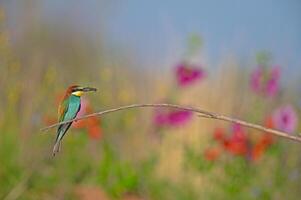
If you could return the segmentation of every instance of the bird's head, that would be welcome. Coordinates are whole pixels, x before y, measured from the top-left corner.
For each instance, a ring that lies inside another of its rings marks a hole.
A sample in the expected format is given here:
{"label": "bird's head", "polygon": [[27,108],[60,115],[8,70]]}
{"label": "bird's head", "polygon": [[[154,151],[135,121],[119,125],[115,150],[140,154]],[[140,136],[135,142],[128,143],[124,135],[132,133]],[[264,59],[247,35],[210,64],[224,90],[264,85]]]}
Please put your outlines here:
{"label": "bird's head", "polygon": [[74,85],[72,87],[71,85],[68,89],[68,93],[76,96],[80,96],[79,97],[83,95],[83,93],[87,92],[94,91],[94,92],[98,90],[97,89],[92,87],[85,87]]}

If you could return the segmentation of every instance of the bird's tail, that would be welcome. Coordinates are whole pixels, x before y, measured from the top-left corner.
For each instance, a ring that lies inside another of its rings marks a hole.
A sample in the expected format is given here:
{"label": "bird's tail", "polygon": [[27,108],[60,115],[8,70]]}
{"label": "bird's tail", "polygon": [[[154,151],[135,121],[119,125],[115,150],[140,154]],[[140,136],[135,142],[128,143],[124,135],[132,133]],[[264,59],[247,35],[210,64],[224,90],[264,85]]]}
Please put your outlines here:
{"label": "bird's tail", "polygon": [[57,155],[55,154],[58,153],[60,149],[61,141],[59,140],[57,140],[54,145],[53,150],[53,156]]}
{"label": "bird's tail", "polygon": [[69,124],[64,124],[59,126],[57,133],[57,135],[53,149],[53,156],[55,156],[60,150],[61,145],[61,141],[67,131],[70,127],[72,123],[67,123]]}

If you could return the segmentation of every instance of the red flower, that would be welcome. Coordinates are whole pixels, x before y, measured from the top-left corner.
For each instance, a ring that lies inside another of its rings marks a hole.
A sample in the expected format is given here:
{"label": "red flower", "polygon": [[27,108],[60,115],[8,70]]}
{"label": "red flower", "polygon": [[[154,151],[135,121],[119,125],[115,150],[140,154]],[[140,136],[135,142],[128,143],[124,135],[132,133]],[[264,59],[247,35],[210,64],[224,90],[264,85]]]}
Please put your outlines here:
{"label": "red flower", "polygon": [[238,124],[233,124],[232,131],[231,135],[230,135],[227,137],[226,137],[224,129],[220,128],[215,129],[214,134],[214,139],[220,143],[223,147],[225,150],[234,155],[246,155],[248,148],[247,142],[247,138],[243,128]]}
{"label": "red flower", "polygon": [[241,141],[237,140],[226,139],[224,142],[224,148],[230,153],[234,155],[246,155],[248,151],[247,143],[245,141]]}
{"label": "red flower", "polygon": [[214,161],[218,159],[221,153],[221,149],[217,147],[212,147],[214,148],[209,148],[205,150],[204,155],[205,159],[209,161]]}
{"label": "red flower", "polygon": [[88,133],[90,137],[90,138],[95,139],[99,139],[101,137],[102,131],[100,127],[101,126],[95,125],[93,126],[88,126]]}
{"label": "red flower", "polygon": [[232,127],[232,134],[230,138],[232,141],[243,142],[247,140],[246,134],[245,131],[240,124],[233,124]]}
{"label": "red flower", "polygon": [[232,154],[235,155],[246,155],[248,151],[248,143],[245,131],[244,130],[239,124],[233,124],[231,136],[227,139],[224,140],[224,148]]}
{"label": "red flower", "polygon": [[[102,132],[101,125],[100,127],[100,122],[99,118],[95,117],[91,117],[86,120],[88,120],[86,124],[87,130],[88,128],[88,133],[91,139],[97,139],[101,138]],[[93,113],[93,111],[91,107],[88,107],[86,111],[87,111],[87,114]]]}
{"label": "red flower", "polygon": [[268,133],[267,133],[261,138],[260,142],[264,145],[269,146],[272,144],[273,144],[274,140],[273,135]]}
{"label": "red flower", "polygon": [[215,140],[220,142],[223,141],[224,141],[225,137],[225,130],[223,128],[219,127],[215,129],[214,132],[214,138]]}
{"label": "red flower", "polygon": [[264,136],[263,134],[263,138],[262,136],[257,143],[253,146],[251,156],[252,160],[258,160],[263,154],[266,150],[273,142],[273,138],[271,134],[265,134]]}
{"label": "red flower", "polygon": [[[226,136],[225,132],[223,128],[216,128],[213,135],[214,139],[222,146],[225,151],[233,155],[239,156],[243,156],[254,161],[259,159],[271,144],[273,144],[273,139],[272,135],[268,134],[266,134],[262,135],[253,145],[247,136],[245,129],[242,128],[241,125],[237,124],[233,124],[232,129],[232,131],[230,135]],[[209,155],[212,155],[207,152],[209,150],[205,150],[205,157]],[[271,125],[271,121],[267,121],[269,122],[269,126]]]}

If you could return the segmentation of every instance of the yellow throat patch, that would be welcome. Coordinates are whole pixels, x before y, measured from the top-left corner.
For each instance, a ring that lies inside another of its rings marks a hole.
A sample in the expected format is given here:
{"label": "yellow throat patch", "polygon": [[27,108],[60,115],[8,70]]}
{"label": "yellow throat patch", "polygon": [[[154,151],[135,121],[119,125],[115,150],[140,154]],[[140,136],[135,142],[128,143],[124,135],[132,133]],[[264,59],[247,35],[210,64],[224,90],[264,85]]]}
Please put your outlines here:
{"label": "yellow throat patch", "polygon": [[83,92],[84,91],[75,91],[77,92],[72,92],[72,95],[79,96],[79,97],[82,96]]}

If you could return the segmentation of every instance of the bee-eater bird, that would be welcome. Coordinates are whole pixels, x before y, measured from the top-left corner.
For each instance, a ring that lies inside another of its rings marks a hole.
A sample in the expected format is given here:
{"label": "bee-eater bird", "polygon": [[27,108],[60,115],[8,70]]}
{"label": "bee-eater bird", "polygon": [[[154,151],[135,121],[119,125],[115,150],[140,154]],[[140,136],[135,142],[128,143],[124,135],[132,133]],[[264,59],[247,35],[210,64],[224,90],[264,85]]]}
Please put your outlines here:
{"label": "bee-eater bird", "polygon": [[[58,121],[61,122],[72,120],[76,117],[78,112],[79,112],[81,105],[81,101],[80,99],[83,94],[83,93],[97,90],[96,88],[88,87],[82,87],[75,85],[68,87],[65,94],[65,95],[61,102],[59,106],[58,113]],[[72,123],[73,122],[69,122],[69,123],[62,124],[58,126],[56,139],[55,142],[53,149],[53,155],[54,157],[57,152],[59,152],[61,144],[61,141],[66,133],[70,127]]]}

